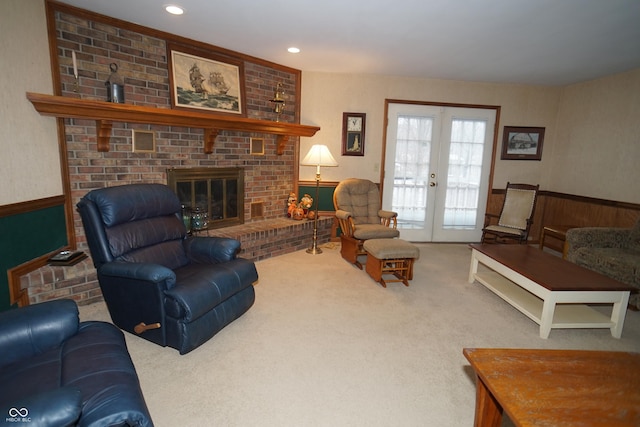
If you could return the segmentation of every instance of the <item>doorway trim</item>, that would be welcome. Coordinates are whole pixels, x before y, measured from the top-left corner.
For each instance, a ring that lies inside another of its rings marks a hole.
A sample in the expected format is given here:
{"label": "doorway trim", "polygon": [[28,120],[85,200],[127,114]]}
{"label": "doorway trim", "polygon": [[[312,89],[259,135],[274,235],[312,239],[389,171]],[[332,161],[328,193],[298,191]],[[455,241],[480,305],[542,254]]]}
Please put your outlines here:
{"label": "doorway trim", "polygon": [[385,170],[384,166],[386,161],[387,137],[387,130],[389,123],[388,116],[389,104],[396,104],[417,105],[446,107],[478,109],[488,109],[495,110],[496,117],[494,127],[492,149],[487,191],[487,203],[484,210],[488,209],[489,197],[492,191],[496,153],[498,138],[498,134],[500,127],[500,118],[501,106],[493,105],[453,103],[425,101],[407,100],[393,99],[385,98],[383,129],[382,132],[382,146],[380,176],[379,180],[381,201],[383,196],[384,188]]}

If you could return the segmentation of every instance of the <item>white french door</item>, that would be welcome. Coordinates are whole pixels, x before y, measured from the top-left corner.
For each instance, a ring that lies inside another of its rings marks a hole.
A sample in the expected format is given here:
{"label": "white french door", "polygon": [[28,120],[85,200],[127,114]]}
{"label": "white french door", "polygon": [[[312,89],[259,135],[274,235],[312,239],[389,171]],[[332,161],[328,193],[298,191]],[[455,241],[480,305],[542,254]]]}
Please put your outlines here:
{"label": "white french door", "polygon": [[471,242],[480,241],[487,195],[496,115],[495,109],[451,107],[411,104],[389,103],[387,112],[388,122],[386,140],[383,191],[383,208],[397,212],[401,239],[417,242]]}

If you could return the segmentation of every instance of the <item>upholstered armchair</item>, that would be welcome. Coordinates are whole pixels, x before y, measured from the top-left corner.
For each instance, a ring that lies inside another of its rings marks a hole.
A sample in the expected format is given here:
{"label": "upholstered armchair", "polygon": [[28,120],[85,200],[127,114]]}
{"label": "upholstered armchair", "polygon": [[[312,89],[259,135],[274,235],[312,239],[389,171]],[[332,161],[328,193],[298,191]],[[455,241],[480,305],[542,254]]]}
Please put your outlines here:
{"label": "upholstered armchair", "polygon": [[485,223],[482,233],[482,243],[489,242],[505,242],[510,240],[522,244],[527,242],[529,233],[533,220],[539,185],[523,184],[517,184],[508,182],[506,188],[505,198],[499,215],[488,213],[485,216]]}
{"label": "upholstered armchair", "polygon": [[569,229],[566,234],[567,250],[567,260],[639,289],[630,294],[629,306],[640,311],[640,216],[632,228],[610,227],[585,227]]}
{"label": "upholstered armchair", "polygon": [[253,284],[258,278],[255,263],[236,256],[241,244],[235,239],[211,237],[189,237],[181,216],[181,205],[178,198],[169,187],[159,184],[133,184],[93,190],[83,197],[77,205],[84,227],[87,240],[102,292],[113,322],[122,329],[162,346],[170,346],[185,354],[208,340],[224,327],[239,317],[251,307],[255,299]]}
{"label": "upholstered armchair", "polygon": [[397,230],[397,213],[381,209],[380,193],[376,184],[369,180],[353,178],[349,178],[340,182],[334,191],[333,198],[335,213],[341,232],[341,254],[344,259],[362,269],[362,264],[357,258],[361,255],[367,255],[362,246],[366,239],[395,238],[399,236],[399,230]]}

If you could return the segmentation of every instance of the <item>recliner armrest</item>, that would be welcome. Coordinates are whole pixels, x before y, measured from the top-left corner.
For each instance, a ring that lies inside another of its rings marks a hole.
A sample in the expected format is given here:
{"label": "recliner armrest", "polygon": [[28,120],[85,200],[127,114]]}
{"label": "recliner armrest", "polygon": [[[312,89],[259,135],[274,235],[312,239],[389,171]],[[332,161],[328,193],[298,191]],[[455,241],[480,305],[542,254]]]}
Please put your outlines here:
{"label": "recliner armrest", "polygon": [[155,283],[165,282],[169,288],[175,284],[176,278],[175,273],[170,269],[158,264],[148,263],[137,263],[111,262],[103,265],[99,270],[99,275],[106,276],[117,277]]}
{"label": "recliner armrest", "polygon": [[82,398],[80,389],[76,387],[63,387],[49,391],[36,394],[27,398],[18,400],[14,402],[3,402],[0,408],[5,417],[13,419],[16,421],[8,421],[16,425],[27,425],[30,427],[63,427],[75,425],[81,414],[82,410]]}
{"label": "recliner armrest", "polygon": [[236,239],[217,237],[192,237],[184,240],[183,243],[187,257],[194,262],[199,263],[216,263],[227,262],[235,259],[240,248],[240,242]]}
{"label": "recliner armrest", "polygon": [[58,346],[67,339],[78,332],[79,318],[76,302],[69,299],[64,299],[45,302],[0,313],[0,348],[6,349],[0,352],[0,367],[11,364],[19,360],[35,356]]}

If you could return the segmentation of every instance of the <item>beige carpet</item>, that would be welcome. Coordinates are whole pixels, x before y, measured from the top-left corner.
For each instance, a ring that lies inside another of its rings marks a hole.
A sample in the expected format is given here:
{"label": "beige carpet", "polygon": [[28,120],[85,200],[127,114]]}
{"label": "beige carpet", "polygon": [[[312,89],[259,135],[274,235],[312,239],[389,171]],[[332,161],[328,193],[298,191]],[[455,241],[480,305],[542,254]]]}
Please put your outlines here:
{"label": "beige carpet", "polygon": [[[474,375],[462,353],[463,347],[494,347],[588,349],[640,352],[640,312],[628,312],[622,339],[614,339],[606,329],[553,330],[548,340],[539,338],[538,326],[478,283],[467,283],[470,255],[468,246],[459,244],[420,244],[421,255],[410,288],[396,282],[384,289],[365,273],[343,260],[336,245],[325,246],[323,255],[310,255],[302,251],[261,261],[257,264],[260,280],[256,287],[256,303],[244,316],[227,327],[207,343],[185,356],[170,348],[163,348],[127,334],[129,349],[138,371],[146,401],[156,426],[473,426],[475,391]],[[101,303],[81,308],[81,319],[109,320],[105,305]]]}

